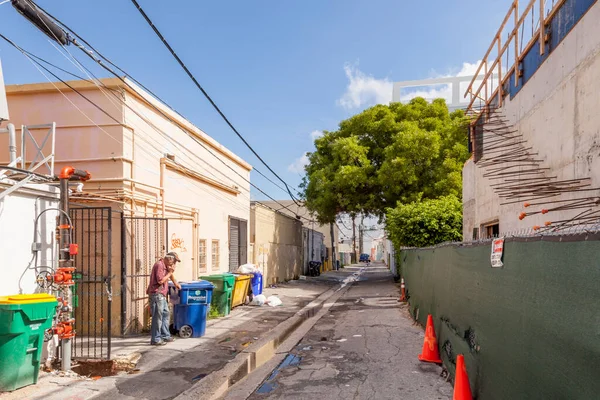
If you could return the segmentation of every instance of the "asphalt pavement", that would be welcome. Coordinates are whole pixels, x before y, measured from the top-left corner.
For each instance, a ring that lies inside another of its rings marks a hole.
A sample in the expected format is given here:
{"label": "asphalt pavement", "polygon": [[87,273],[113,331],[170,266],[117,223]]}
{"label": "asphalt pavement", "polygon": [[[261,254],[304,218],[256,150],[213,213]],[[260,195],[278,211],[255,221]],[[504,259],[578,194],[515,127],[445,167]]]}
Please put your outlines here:
{"label": "asphalt pavement", "polygon": [[374,264],[363,270],[359,278],[314,326],[293,350],[287,355],[282,363],[270,373],[249,398],[253,400],[294,399],[318,400],[339,399],[407,399],[424,400],[451,399],[453,387],[441,376],[442,368],[436,365],[419,362],[417,358],[421,351],[424,335],[422,328],[413,324],[405,305],[398,304],[398,290],[390,273],[385,266]]}

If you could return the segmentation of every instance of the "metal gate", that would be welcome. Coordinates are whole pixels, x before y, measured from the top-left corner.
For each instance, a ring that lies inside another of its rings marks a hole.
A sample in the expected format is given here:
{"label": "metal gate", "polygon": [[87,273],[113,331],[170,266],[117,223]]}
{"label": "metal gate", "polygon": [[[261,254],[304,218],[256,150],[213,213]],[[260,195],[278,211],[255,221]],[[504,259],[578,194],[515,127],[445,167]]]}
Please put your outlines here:
{"label": "metal gate", "polygon": [[76,335],[73,342],[72,351],[72,357],[82,359],[110,359],[112,330],[112,288],[111,284],[112,276],[112,220],[121,221],[121,216],[119,212],[113,212],[110,207],[92,207],[88,208],[70,208],[70,215],[73,228],[73,242],[79,245],[78,255],[74,257],[74,266],[76,270],[74,275],[73,300]]}
{"label": "metal gate", "polygon": [[121,291],[121,335],[139,334],[148,331],[151,319],[148,304],[148,297],[146,293],[151,270],[155,262],[163,256],[168,250],[168,220],[161,218],[137,217],[124,217],[121,229],[122,250]]}

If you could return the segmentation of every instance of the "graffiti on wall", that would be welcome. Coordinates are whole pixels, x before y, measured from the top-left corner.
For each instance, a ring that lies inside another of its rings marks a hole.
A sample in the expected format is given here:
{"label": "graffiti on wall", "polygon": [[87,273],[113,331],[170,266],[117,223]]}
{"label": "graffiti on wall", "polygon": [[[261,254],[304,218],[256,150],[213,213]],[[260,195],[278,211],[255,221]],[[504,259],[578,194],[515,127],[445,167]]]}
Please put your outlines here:
{"label": "graffiti on wall", "polygon": [[183,239],[177,237],[176,233],[171,234],[171,250],[177,250],[181,252],[186,252],[187,250]]}

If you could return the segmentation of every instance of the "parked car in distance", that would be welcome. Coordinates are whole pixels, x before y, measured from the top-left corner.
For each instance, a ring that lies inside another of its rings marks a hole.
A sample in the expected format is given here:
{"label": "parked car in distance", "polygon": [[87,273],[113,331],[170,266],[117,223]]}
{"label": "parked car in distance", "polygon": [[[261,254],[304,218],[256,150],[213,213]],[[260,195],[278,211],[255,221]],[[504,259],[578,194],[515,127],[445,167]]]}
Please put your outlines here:
{"label": "parked car in distance", "polygon": [[368,262],[366,263],[370,262],[370,256],[367,254],[361,254],[359,260],[359,262]]}

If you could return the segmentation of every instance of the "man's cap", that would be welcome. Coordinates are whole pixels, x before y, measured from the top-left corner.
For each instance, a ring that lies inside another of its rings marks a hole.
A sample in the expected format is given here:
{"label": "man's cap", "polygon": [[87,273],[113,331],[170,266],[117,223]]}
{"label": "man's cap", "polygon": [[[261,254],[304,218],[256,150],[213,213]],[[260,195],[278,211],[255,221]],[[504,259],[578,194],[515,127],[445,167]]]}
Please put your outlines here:
{"label": "man's cap", "polygon": [[166,256],[173,257],[177,262],[181,262],[181,260],[179,258],[177,253],[175,252],[170,252],[166,254]]}

